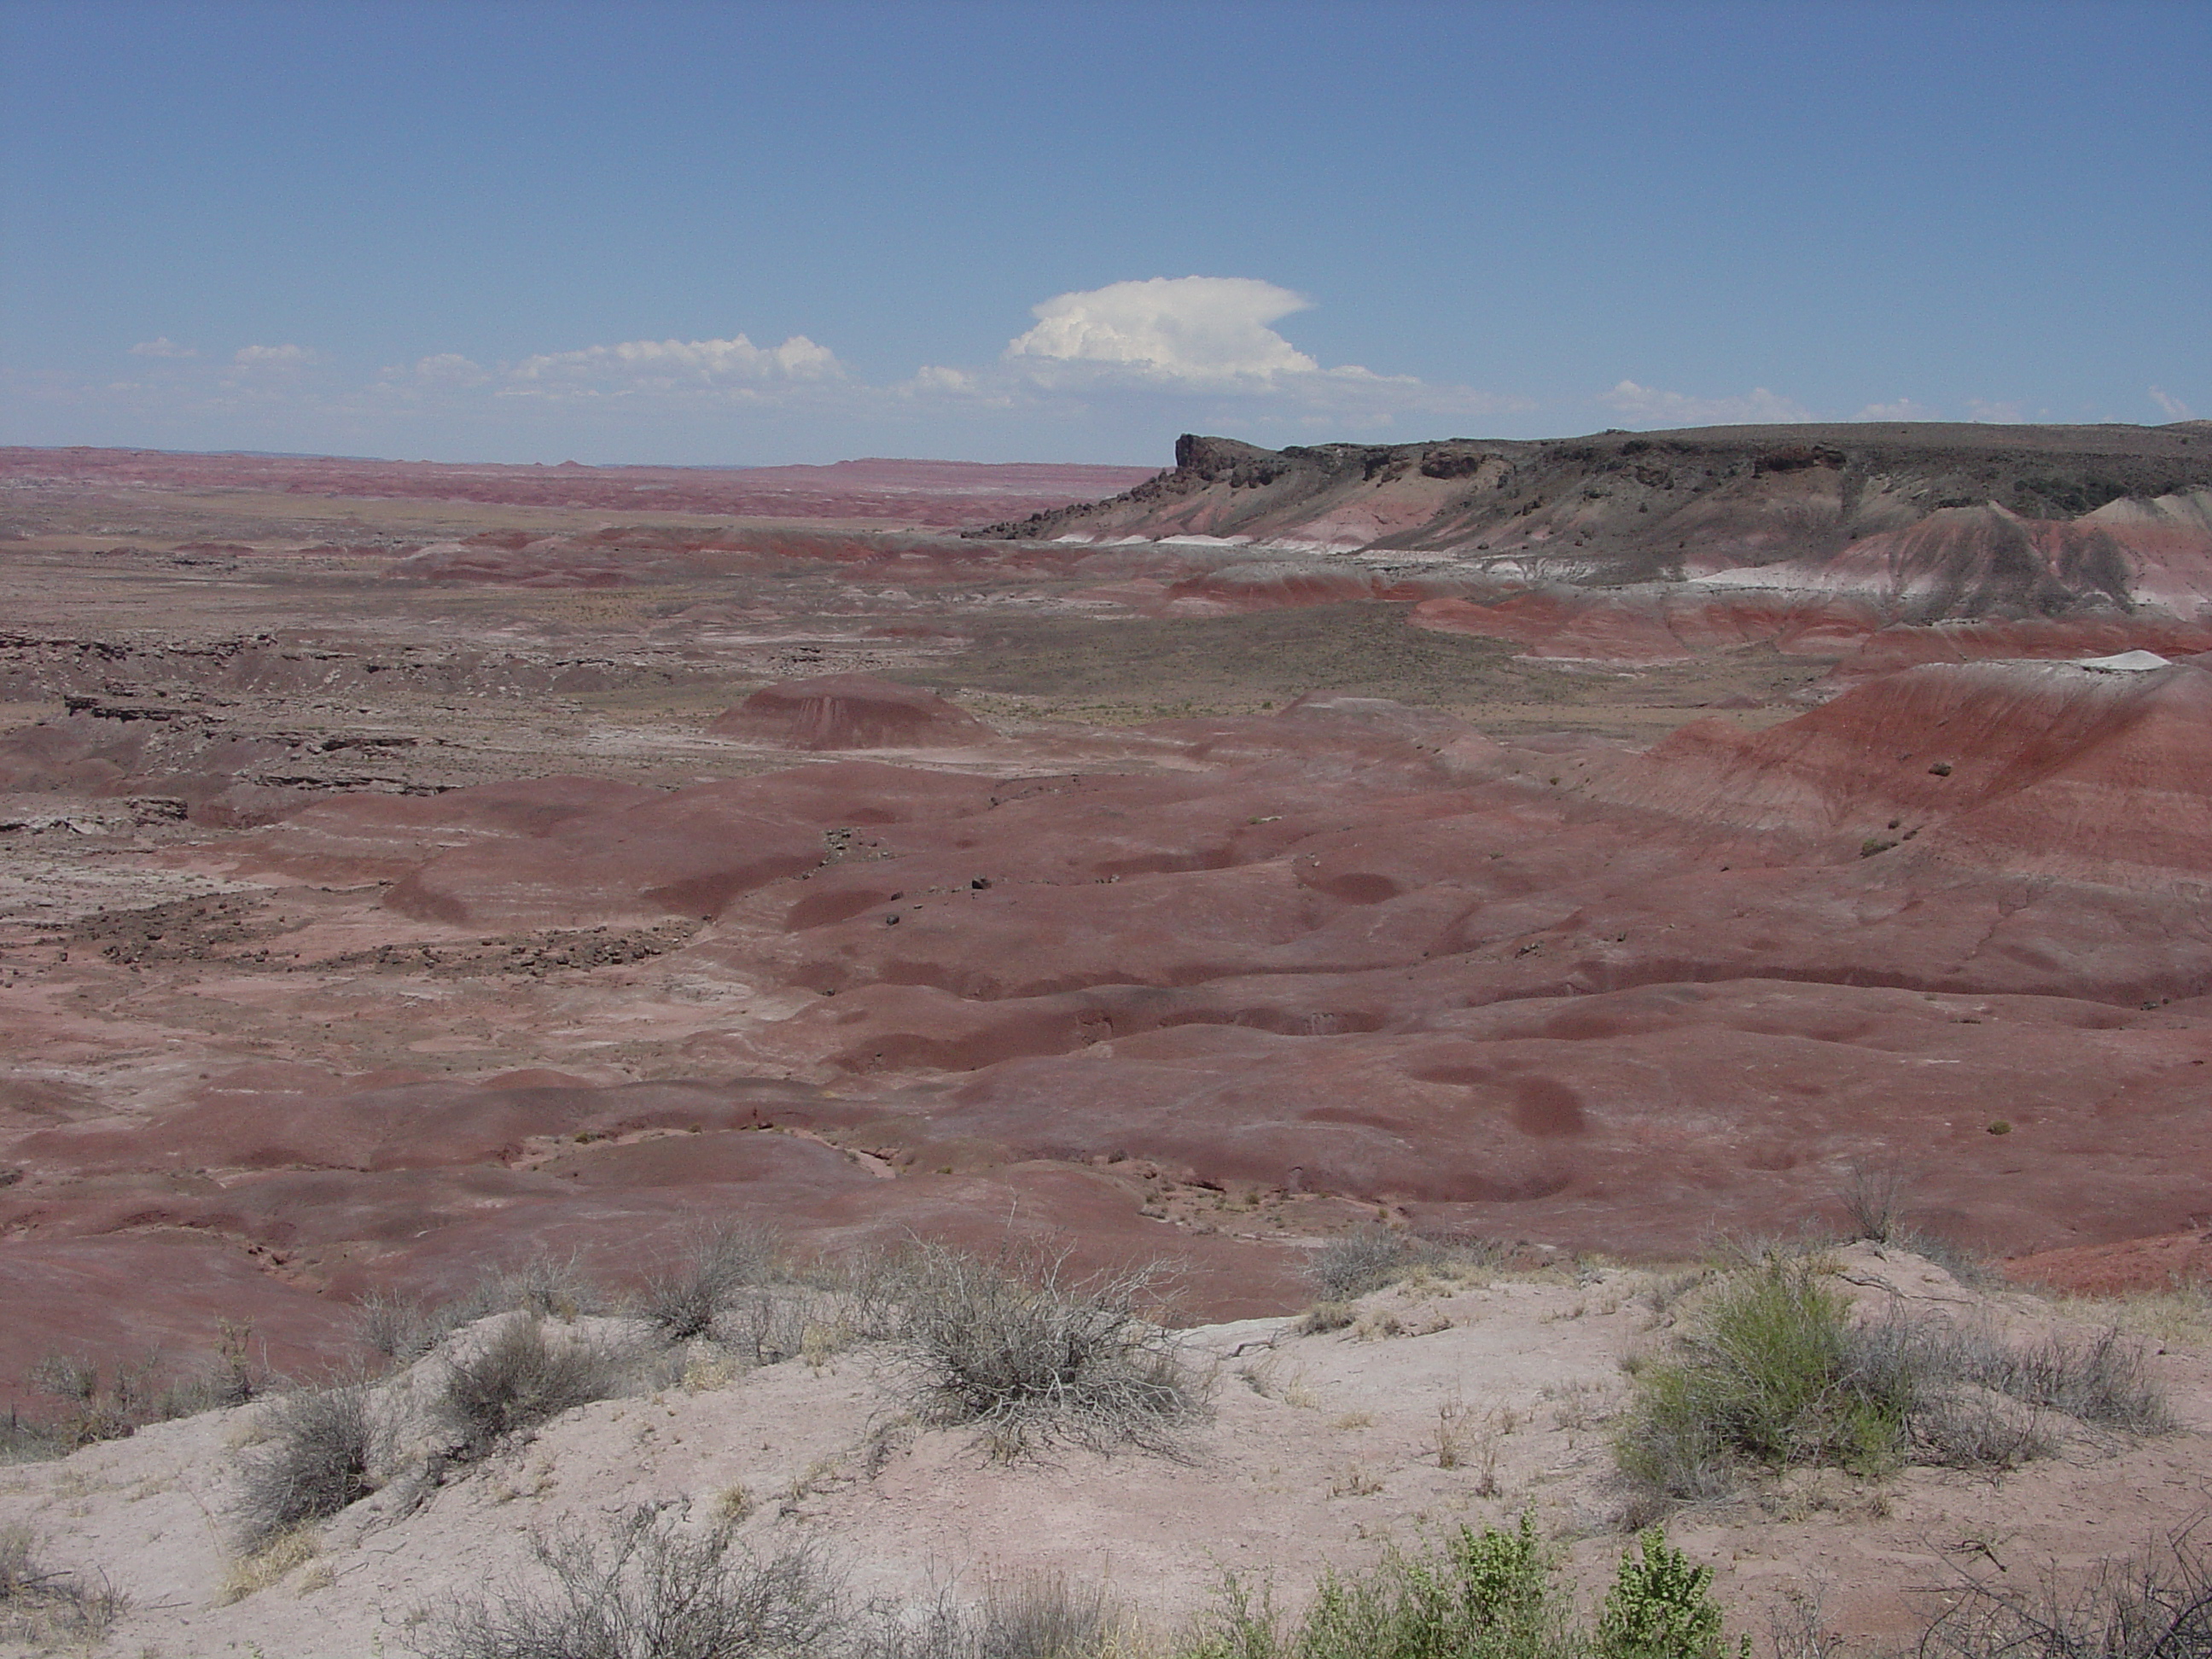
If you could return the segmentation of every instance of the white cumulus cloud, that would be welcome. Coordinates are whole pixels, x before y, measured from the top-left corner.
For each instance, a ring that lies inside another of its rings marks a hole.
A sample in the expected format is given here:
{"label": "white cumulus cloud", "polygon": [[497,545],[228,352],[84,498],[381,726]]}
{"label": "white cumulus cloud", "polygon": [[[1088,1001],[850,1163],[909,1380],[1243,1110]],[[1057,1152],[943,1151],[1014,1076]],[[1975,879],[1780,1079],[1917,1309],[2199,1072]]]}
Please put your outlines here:
{"label": "white cumulus cloud", "polygon": [[1889,403],[1869,404],[1849,418],[1856,422],[1923,422],[1940,419],[1940,411],[1905,397]]}
{"label": "white cumulus cloud", "polygon": [[135,343],[129,349],[131,355],[155,358],[176,359],[194,357],[198,355],[194,349],[177,344],[163,335],[153,340]]}
{"label": "white cumulus cloud", "polygon": [[1981,423],[2015,424],[2023,422],[2027,417],[2019,405],[2010,402],[1976,399],[1966,400],[1972,421]]}
{"label": "white cumulus cloud", "polygon": [[1071,415],[1103,402],[1162,404],[1157,418],[1215,427],[1295,424],[1314,429],[1379,429],[1401,416],[1431,420],[1491,414],[1526,407],[1524,401],[1405,375],[1384,375],[1358,365],[1325,367],[1269,325],[1311,305],[1293,290],[1253,277],[1192,276],[1126,281],[1055,296],[1032,307],[1035,325],[1010,341],[995,368],[979,372],[931,365],[898,389],[908,399],[937,398],[1005,407],[1030,406]]}
{"label": "white cumulus cloud", "polygon": [[1669,426],[1781,423],[1809,421],[1813,413],[1796,401],[1759,386],[1744,395],[1715,398],[1700,398],[1647,386],[1625,378],[1597,399],[1600,404],[1634,420]]}
{"label": "white cumulus cloud", "polygon": [[2148,395],[2151,400],[2172,421],[2184,421],[2192,419],[2193,414],[2191,406],[2180,399],[2172,396],[2158,386],[2148,387]]}
{"label": "white cumulus cloud", "polygon": [[488,372],[474,361],[463,355],[455,353],[440,353],[422,357],[412,366],[411,374],[416,380],[428,385],[455,386],[470,386],[482,384],[489,376]]}
{"label": "white cumulus cloud", "polygon": [[1298,350],[1267,325],[1309,307],[1310,302],[1289,289],[1255,278],[1193,276],[1118,282],[1097,289],[1062,294],[1032,308],[1036,325],[1008,343],[1005,357],[1115,366],[1165,379],[1203,385],[1324,373],[1314,358]]}
{"label": "white cumulus cloud", "polygon": [[318,361],[316,354],[295,343],[275,345],[248,344],[234,353],[232,362],[240,368],[252,370],[281,370],[303,368]]}
{"label": "white cumulus cloud", "polygon": [[757,347],[742,332],[727,339],[637,341],[531,356],[514,366],[507,377],[521,390],[632,392],[702,390],[836,379],[844,373],[833,351],[797,334],[775,347]]}

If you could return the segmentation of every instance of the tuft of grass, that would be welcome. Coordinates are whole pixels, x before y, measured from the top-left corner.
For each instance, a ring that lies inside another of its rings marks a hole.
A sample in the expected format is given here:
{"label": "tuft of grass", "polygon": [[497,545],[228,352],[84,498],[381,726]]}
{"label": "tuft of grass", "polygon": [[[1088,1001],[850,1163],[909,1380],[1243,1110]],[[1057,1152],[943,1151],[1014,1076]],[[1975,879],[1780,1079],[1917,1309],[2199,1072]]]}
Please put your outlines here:
{"label": "tuft of grass", "polygon": [[981,1604],[969,1607],[943,1595],[915,1613],[884,1604],[875,1605],[846,1651],[854,1659],[1106,1659],[1106,1656],[1153,1651],[1126,1643],[1127,1629],[1098,1587],[1078,1587],[1059,1574],[1040,1573],[988,1584]]}
{"label": "tuft of grass", "polygon": [[603,1347],[571,1332],[551,1337],[541,1316],[520,1310],[505,1316],[495,1328],[478,1333],[447,1359],[432,1402],[434,1417],[452,1438],[456,1455],[465,1459],[480,1458],[504,1440],[534,1429],[571,1408],[614,1395],[623,1381],[620,1364]]}
{"label": "tuft of grass", "polygon": [[21,1642],[35,1650],[65,1644],[92,1650],[127,1608],[127,1601],[99,1573],[87,1574],[52,1566],[40,1560],[36,1538],[27,1528],[12,1525],[0,1528],[0,1640]]}
{"label": "tuft of grass", "polygon": [[317,1558],[321,1545],[312,1523],[303,1523],[263,1539],[254,1547],[230,1561],[215,1599],[218,1606],[228,1606],[279,1583],[289,1573]]}
{"label": "tuft of grass", "polygon": [[2212,1285],[2186,1282],[2160,1290],[2136,1291],[2111,1296],[2057,1295],[2051,1299],[2054,1311],[2074,1322],[2113,1328],[2126,1335],[2171,1346],[2212,1347]]}
{"label": "tuft of grass", "polygon": [[758,1559],[739,1551],[726,1527],[690,1535],[648,1507],[623,1516],[604,1541],[571,1529],[538,1539],[532,1547],[539,1582],[465,1601],[433,1620],[416,1645],[426,1659],[792,1659],[837,1653],[851,1637],[836,1580],[804,1549]]}
{"label": "tuft of grass", "polygon": [[1297,1321],[1295,1328],[1297,1334],[1307,1335],[1326,1334],[1349,1328],[1357,1322],[1357,1309],[1351,1303],[1330,1300],[1316,1303]]}
{"label": "tuft of grass", "polygon": [[391,1431],[377,1411],[374,1395],[366,1386],[354,1384],[287,1395],[267,1408],[266,1436],[244,1459],[240,1501],[242,1533],[249,1551],[258,1549],[278,1534],[337,1513],[376,1490],[378,1474],[390,1450]]}
{"label": "tuft of grass", "polygon": [[1068,1273],[1066,1254],[1006,1254],[988,1260],[935,1245],[919,1249],[906,1276],[898,1329],[908,1355],[903,1371],[907,1407],[923,1420],[976,1426],[994,1457],[1010,1462],[1053,1441],[1067,1440],[1106,1451],[1123,1444],[1170,1455],[1180,1454],[1179,1430],[1200,1408],[1200,1396],[1170,1335],[1146,1316],[1157,1312],[1161,1270],[1145,1267],[1077,1278]]}
{"label": "tuft of grass", "polygon": [[1912,1180],[1901,1165],[1894,1161],[1851,1160],[1835,1194],[1849,1220],[1850,1238],[1886,1244],[1902,1238],[1904,1232],[1904,1201]]}

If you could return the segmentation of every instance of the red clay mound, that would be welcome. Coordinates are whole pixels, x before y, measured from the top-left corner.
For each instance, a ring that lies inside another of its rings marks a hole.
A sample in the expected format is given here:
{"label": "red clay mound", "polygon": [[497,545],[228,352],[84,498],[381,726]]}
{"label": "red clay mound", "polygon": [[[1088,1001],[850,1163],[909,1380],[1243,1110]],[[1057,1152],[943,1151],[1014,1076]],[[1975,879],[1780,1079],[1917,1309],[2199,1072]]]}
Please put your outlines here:
{"label": "red clay mound", "polygon": [[1868,684],[1793,721],[1753,734],[1718,720],[1688,726],[1596,786],[1609,799],[1687,818],[1887,848],[1930,831],[1920,848],[1985,868],[2143,888],[2212,879],[2212,672],[2185,664],[2134,673],[2063,664],[1928,665]]}
{"label": "red clay mound", "polygon": [[2021,1257],[2006,1265],[2007,1275],[2017,1282],[2085,1295],[2121,1295],[2131,1292],[2212,1286],[2212,1231],[2194,1226],[2180,1231],[2113,1243],[2047,1250]]}
{"label": "red clay mound", "polygon": [[920,689],[860,674],[841,674],[778,683],[762,689],[717,718],[708,729],[716,734],[817,750],[936,748],[970,744],[989,738],[990,728],[957,705]]}
{"label": "red clay mound", "polygon": [[[809,871],[825,859],[825,831],[913,821],[971,809],[988,798],[989,782],[858,763],[841,763],[659,793],[572,779],[574,810],[568,812],[551,793],[514,803],[528,822],[544,825],[537,834],[489,837],[468,831],[485,817],[482,803],[462,801],[449,837],[453,848],[414,867],[385,895],[385,905],[410,917],[459,926],[582,926],[671,916],[712,917],[743,892]],[[458,791],[435,799],[415,829],[434,822],[437,805],[478,792]],[[291,836],[273,831],[267,843],[281,849],[295,845]]]}

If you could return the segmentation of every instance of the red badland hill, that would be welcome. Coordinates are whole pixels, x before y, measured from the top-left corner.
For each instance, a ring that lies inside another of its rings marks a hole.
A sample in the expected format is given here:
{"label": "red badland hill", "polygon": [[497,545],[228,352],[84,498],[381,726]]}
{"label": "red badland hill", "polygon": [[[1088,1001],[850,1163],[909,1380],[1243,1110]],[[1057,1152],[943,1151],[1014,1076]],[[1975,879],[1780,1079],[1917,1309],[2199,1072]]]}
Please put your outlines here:
{"label": "red badland hill", "polygon": [[249,1318],[287,1362],[336,1340],[335,1299],[378,1286],[432,1294],[548,1249],[635,1264],[704,1216],[769,1222],[817,1247],[922,1231],[981,1242],[1007,1225],[1073,1234],[1086,1261],[1165,1250],[1187,1261],[1196,1308],[1226,1314],[1297,1299],[1288,1232],[1385,1214],[1563,1249],[1680,1254],[1724,1231],[1791,1229],[1835,1214],[1834,1188],[1854,1160],[1908,1165],[1924,1224],[2003,1253],[2094,1249],[2195,1224],[2212,1164],[2211,672],[2187,663],[2132,672],[2053,665],[1923,665],[1755,735],[1692,726],[1650,750],[1500,744],[1448,717],[1370,699],[1315,696],[1275,715],[1155,724],[1067,769],[945,705],[850,677],[776,686],[730,722],[769,755],[858,740],[935,746],[931,769],[871,757],[811,763],[668,791],[577,779],[324,802],[207,850],[246,878],[361,890],[320,924],[326,959],[276,969],[214,953],[234,995],[320,1010],[351,981],[420,960],[449,1021],[580,1018],[586,990],[627,1022],[686,1018],[691,1078],[628,1085],[551,1073],[469,1080],[263,1065],[166,1081],[134,1099],[13,1096],[0,1159],[25,1176],[0,1194],[11,1308],[0,1373],[57,1344]]}

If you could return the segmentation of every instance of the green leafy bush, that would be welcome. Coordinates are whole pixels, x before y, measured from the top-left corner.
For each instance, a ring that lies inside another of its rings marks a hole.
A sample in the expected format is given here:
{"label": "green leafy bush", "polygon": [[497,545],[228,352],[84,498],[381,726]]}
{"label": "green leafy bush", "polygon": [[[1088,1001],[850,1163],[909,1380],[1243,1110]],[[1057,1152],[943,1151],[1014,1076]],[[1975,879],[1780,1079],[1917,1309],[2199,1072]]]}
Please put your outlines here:
{"label": "green leafy bush", "polygon": [[[1655,1529],[1642,1534],[1637,1548],[1621,1557],[1614,1583],[1604,1601],[1595,1634],[1597,1659],[1721,1659],[1724,1650],[1723,1613],[1708,1594],[1713,1570],[1692,1563]],[[1745,1638],[1739,1650],[1748,1659],[1749,1642]]]}
{"label": "green leafy bush", "polygon": [[1232,1579],[1212,1624],[1177,1659],[1725,1659],[1721,1612],[1710,1598],[1711,1569],[1693,1566],[1653,1531],[1623,1561],[1593,1631],[1578,1620],[1572,1593],[1557,1577],[1557,1563],[1525,1514],[1513,1529],[1461,1528],[1437,1546],[1421,1553],[1391,1552],[1368,1573],[1326,1577],[1302,1619],[1289,1624]]}
{"label": "green leafy bush", "polygon": [[1816,1259],[1775,1254],[1720,1281],[1668,1354],[1637,1370],[1637,1397],[1616,1442],[1617,1462],[1631,1488],[1630,1519],[1651,1518],[1671,1504],[1726,1496],[1745,1466],[1834,1465],[1860,1474],[1880,1473],[1906,1460],[1966,1468],[2006,1468],[2051,1452],[2057,1443],[2040,1413],[2136,1433],[2161,1432],[2172,1424],[2161,1395],[2145,1372],[2141,1350],[2111,1331],[2084,1345],[2056,1339],[2029,1347],[2009,1347],[1984,1330],[1929,1317],[1856,1321]]}
{"label": "green leafy bush", "polygon": [[1721,1285],[1673,1357],[1646,1365],[1637,1377],[1638,1398],[1617,1445],[1618,1462],[1632,1483],[1669,1499],[1692,1500],[1719,1496],[1732,1485],[1734,1464],[1744,1458],[1774,1467],[1820,1462],[1866,1471],[1894,1461],[1900,1452],[1915,1396],[1912,1357],[1903,1349],[1872,1352],[1853,1328],[1844,1299],[1808,1260],[1771,1257]]}

